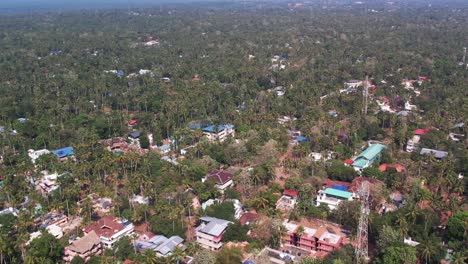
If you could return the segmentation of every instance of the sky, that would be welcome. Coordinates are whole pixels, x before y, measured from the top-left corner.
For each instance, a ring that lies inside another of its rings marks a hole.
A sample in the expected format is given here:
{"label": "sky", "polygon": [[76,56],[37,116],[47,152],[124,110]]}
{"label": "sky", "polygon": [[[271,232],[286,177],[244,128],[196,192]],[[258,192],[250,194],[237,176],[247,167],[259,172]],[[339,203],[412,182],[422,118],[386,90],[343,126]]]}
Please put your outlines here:
{"label": "sky", "polygon": [[72,9],[105,8],[112,8],[133,7],[157,5],[161,3],[169,3],[192,2],[200,2],[200,0],[0,0],[0,12],[17,12],[26,11],[63,10]]}
{"label": "sky", "polygon": [[[16,13],[50,11],[63,11],[81,9],[116,8],[134,8],[152,6],[158,7],[157,6],[162,3],[214,2],[227,2],[244,1],[242,0],[0,0],[0,14],[10,13],[12,14]],[[455,6],[460,6],[468,7],[468,0],[396,0],[397,2],[416,3],[426,5],[429,3],[436,3],[444,5],[449,2],[455,3]],[[376,1],[381,2],[385,0],[342,0],[345,2],[367,1],[372,2]],[[272,1],[279,2],[288,0],[257,0],[260,1]],[[249,1],[257,1],[255,0],[246,0]],[[321,1],[319,0],[311,0],[314,1]]]}

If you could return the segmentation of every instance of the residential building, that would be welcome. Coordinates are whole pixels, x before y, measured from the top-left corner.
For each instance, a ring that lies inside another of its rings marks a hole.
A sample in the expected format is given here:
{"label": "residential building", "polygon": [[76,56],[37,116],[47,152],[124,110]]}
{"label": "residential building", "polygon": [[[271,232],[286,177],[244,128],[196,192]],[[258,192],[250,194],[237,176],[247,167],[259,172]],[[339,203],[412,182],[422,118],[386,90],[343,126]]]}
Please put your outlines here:
{"label": "residential building", "polygon": [[355,158],[354,157],[352,165],[356,171],[361,171],[365,168],[370,166],[376,159],[380,157],[381,152],[386,148],[386,146],[378,143],[374,144],[372,144],[365,150]]}
{"label": "residential building", "polygon": [[248,213],[244,213],[240,218],[239,221],[241,225],[249,225],[258,221],[262,218],[262,216],[256,213],[252,212],[246,212]]}
{"label": "residential building", "polygon": [[67,225],[68,221],[68,217],[62,213],[60,212],[50,212],[34,219],[34,222],[37,228],[46,228],[51,225],[56,225],[60,227],[63,227]]}
{"label": "residential building", "polygon": [[344,83],[344,84],[346,88],[358,88],[358,87],[363,85],[363,82],[359,80],[350,80]]}
{"label": "residential building", "polygon": [[64,261],[68,263],[72,261],[74,257],[78,256],[86,262],[94,255],[100,255],[102,252],[102,248],[99,237],[95,231],[90,231],[87,235],[72,242],[64,249]]}
{"label": "residential building", "polygon": [[224,233],[228,227],[232,222],[225,220],[212,217],[201,217],[200,219],[201,223],[196,229],[197,242],[204,248],[209,249],[214,251],[218,251],[222,248],[223,244],[221,240]]}
{"label": "residential building", "polygon": [[169,238],[162,235],[157,235],[152,237],[147,240],[137,240],[136,245],[137,249],[142,250],[151,250],[155,251],[158,256],[167,256],[172,254],[173,250],[177,247],[184,249],[183,243],[184,239],[178,236],[173,236]]}
{"label": "residential building", "polygon": [[235,130],[233,125],[227,124],[226,125],[222,125],[216,126],[218,125],[213,125],[207,126],[202,129],[204,134],[207,138],[209,142],[215,142],[217,141],[222,142],[228,138],[230,137],[234,137],[235,135]]}
{"label": "residential building", "polygon": [[150,198],[139,195],[135,195],[135,194],[130,198],[129,202],[133,203],[137,203],[141,205],[148,205],[149,203],[149,199]]}
{"label": "residential building", "polygon": [[86,199],[89,199],[92,205],[93,211],[100,215],[102,215],[107,214],[113,206],[112,199],[108,197],[105,197],[101,198],[98,194],[94,193],[88,195],[88,197],[76,203],[80,206],[84,203]]}
{"label": "residential building", "polygon": [[437,150],[425,148],[422,148],[420,152],[420,155],[428,155],[433,154],[436,159],[440,160],[448,156],[448,152]]}
{"label": "residential building", "polygon": [[417,129],[413,131],[413,137],[407,141],[406,147],[406,151],[408,152],[412,152],[419,147],[419,143],[422,136],[423,136],[429,132],[431,128],[427,128],[425,129]]}
{"label": "residential building", "polygon": [[229,172],[225,170],[216,170],[206,175],[202,180],[202,182],[204,182],[211,179],[214,179],[217,188],[222,192],[224,191],[233,184],[232,177],[232,173]]}
{"label": "residential building", "polygon": [[28,155],[30,158],[33,164],[35,164],[36,161],[40,156],[51,153],[50,152],[50,151],[46,149],[37,150],[29,149],[28,151]]}
{"label": "residential building", "polygon": [[41,172],[42,176],[35,184],[36,184],[36,189],[40,190],[41,191],[43,195],[47,195],[51,193],[53,191],[57,189],[58,189],[59,185],[58,186],[57,181],[58,177],[63,176],[56,173],[51,174],[50,175],[48,171],[43,171]]}
{"label": "residential building", "polygon": [[293,247],[301,249],[312,254],[323,256],[342,246],[345,235],[338,226],[327,223],[296,222],[287,220],[282,223],[286,230],[286,234],[282,239],[282,243],[284,248]]}
{"label": "residential building", "polygon": [[289,190],[285,189],[283,192],[283,194],[276,203],[276,209],[283,210],[290,210],[294,209],[295,205],[296,205],[298,196],[298,192],[293,190]]}
{"label": "residential building", "polygon": [[57,156],[61,162],[65,161],[69,158],[67,157],[72,157],[74,156],[74,152],[72,147],[67,147],[59,149],[58,149],[51,151],[52,153],[53,154]]}
{"label": "residential building", "polygon": [[[282,264],[297,263],[298,261],[295,256],[292,255],[284,252],[267,247],[264,247],[259,253],[255,255],[251,255],[241,263],[244,264]],[[266,261],[268,262],[263,262]]]}
{"label": "residential building", "polygon": [[117,218],[112,216],[105,216],[93,223],[83,228],[83,233],[88,234],[93,231],[99,236],[100,240],[104,247],[108,248],[112,248],[115,243],[125,236],[132,234],[134,230],[133,224],[126,220]]}
{"label": "residential building", "polygon": [[316,205],[319,206],[323,203],[327,205],[330,209],[334,209],[343,201],[351,201],[353,198],[353,193],[337,189],[331,188],[327,188],[324,190],[319,190],[318,193],[316,200]]}

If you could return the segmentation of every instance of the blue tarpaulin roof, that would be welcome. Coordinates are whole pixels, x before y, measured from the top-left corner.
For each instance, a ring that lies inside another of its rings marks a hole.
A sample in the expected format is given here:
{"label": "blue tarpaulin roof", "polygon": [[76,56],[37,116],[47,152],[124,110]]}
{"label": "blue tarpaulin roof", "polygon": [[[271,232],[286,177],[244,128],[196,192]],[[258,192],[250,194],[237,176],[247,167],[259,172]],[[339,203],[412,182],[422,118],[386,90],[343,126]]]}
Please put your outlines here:
{"label": "blue tarpaulin roof", "polygon": [[207,126],[203,128],[203,131],[208,132],[216,132],[216,133],[223,130],[228,129],[233,129],[234,127],[234,126],[230,124],[225,124],[227,125],[221,125],[217,126],[213,125]]}
{"label": "blue tarpaulin roof", "polygon": [[71,147],[64,147],[66,148],[56,149],[58,150],[54,150],[51,152],[59,158],[63,158],[69,156],[74,155],[73,148]]}
{"label": "blue tarpaulin roof", "polygon": [[343,185],[334,184],[332,187],[334,189],[343,191],[347,191],[347,187]]}
{"label": "blue tarpaulin roof", "polygon": [[308,140],[308,138],[300,136],[297,136],[296,139],[297,142],[307,142]]}

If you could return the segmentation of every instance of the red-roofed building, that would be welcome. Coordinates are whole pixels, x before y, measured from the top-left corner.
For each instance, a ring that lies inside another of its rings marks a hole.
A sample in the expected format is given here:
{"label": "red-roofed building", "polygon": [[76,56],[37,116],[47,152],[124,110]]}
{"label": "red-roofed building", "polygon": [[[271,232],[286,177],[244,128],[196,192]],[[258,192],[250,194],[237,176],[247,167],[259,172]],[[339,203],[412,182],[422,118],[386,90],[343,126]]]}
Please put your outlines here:
{"label": "red-roofed building", "polygon": [[296,197],[296,199],[298,195],[298,191],[285,189],[283,192],[283,195],[287,195],[292,197]]}
{"label": "red-roofed building", "polygon": [[[285,220],[283,223],[286,233],[282,239],[282,243],[285,249],[294,248],[299,248],[317,256],[323,257],[341,246],[346,235],[341,232],[341,228],[338,226],[322,222],[323,223],[314,223],[310,222],[306,223],[302,221],[298,222]],[[300,225],[302,228],[302,232],[298,233]],[[324,252],[316,255],[315,254],[319,252]]]}
{"label": "red-roofed building", "polygon": [[432,128],[428,128],[424,129],[417,129],[412,132],[414,133],[412,134],[421,136],[427,134],[430,130]]}
{"label": "red-roofed building", "polygon": [[206,180],[214,179],[217,188],[221,191],[223,191],[233,184],[232,177],[232,173],[229,172],[225,170],[215,170],[210,173],[203,178],[202,182],[208,181]]}
{"label": "red-roofed building", "polygon": [[297,202],[298,192],[293,190],[287,190],[287,189],[283,191],[283,194],[276,203],[276,209],[283,210],[283,211],[288,210],[294,209],[295,205]]}
{"label": "red-roofed building", "polygon": [[133,126],[137,125],[138,121],[137,123],[137,120],[133,119],[131,120],[130,120],[128,124],[130,125],[128,126]]}
{"label": "red-roofed building", "polygon": [[96,222],[92,223],[87,226],[83,228],[83,233],[87,234],[93,231],[98,235],[103,245],[108,248],[112,248],[115,242],[119,241],[123,237],[133,233],[134,229],[133,224],[127,221],[123,221],[113,216],[104,216]]}
{"label": "red-roofed building", "polygon": [[404,172],[406,170],[405,167],[399,164],[384,164],[386,163],[382,164],[378,167],[379,171],[384,172],[389,168],[393,168],[399,173]]}
{"label": "red-roofed building", "polygon": [[343,161],[345,162],[344,163],[347,165],[352,165],[354,161],[351,159],[347,159]]}

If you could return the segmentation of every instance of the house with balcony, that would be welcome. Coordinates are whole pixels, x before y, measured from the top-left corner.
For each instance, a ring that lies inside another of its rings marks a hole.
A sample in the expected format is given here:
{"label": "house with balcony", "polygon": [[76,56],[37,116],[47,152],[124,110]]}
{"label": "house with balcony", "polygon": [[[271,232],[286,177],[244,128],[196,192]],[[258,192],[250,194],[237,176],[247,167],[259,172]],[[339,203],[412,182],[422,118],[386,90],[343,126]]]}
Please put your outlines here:
{"label": "house with balcony", "polygon": [[361,153],[355,158],[354,157],[353,162],[351,165],[355,170],[359,172],[368,167],[372,165],[373,162],[379,158],[381,153],[386,147],[386,146],[382,144],[376,143],[377,144],[372,144]]}
{"label": "house with balcony", "polygon": [[83,233],[88,234],[93,231],[99,236],[100,240],[104,247],[108,248],[112,248],[115,243],[125,236],[131,235],[134,230],[133,224],[126,220],[117,218],[109,215],[103,217],[97,221],[83,228]]}
{"label": "house with balcony", "polygon": [[202,182],[205,182],[212,179],[214,180],[217,188],[222,192],[223,192],[229,187],[233,184],[232,175],[233,177],[232,173],[225,170],[215,170],[210,173],[203,178],[202,177]]}
{"label": "house with balcony", "polygon": [[334,209],[343,201],[349,201],[353,200],[354,195],[350,192],[344,191],[339,189],[331,188],[326,188],[326,189],[318,191],[318,194],[315,202],[316,206],[320,206],[322,204],[326,204],[329,208],[333,210]]}
{"label": "house with balcony", "polygon": [[320,256],[324,256],[341,246],[346,235],[341,232],[341,228],[333,224],[321,222],[298,222],[286,220],[282,222],[286,232],[282,239],[282,248],[288,249],[292,247],[300,249],[309,253],[312,255]]}
{"label": "house with balcony", "polygon": [[283,210],[290,210],[294,209],[298,199],[298,193],[297,191],[285,189],[283,192],[282,196],[280,197],[276,203],[276,209]]}
{"label": "house with balcony", "polygon": [[99,236],[97,235],[95,231],[92,231],[83,237],[76,240],[70,243],[64,250],[64,258],[63,258],[66,263],[70,263],[74,257],[80,257],[86,262],[93,256],[102,254],[102,248]]}
{"label": "house with balcony", "polygon": [[225,220],[212,217],[205,217],[207,216],[199,218],[201,223],[196,229],[197,242],[204,248],[209,249],[214,251],[218,251],[222,248],[223,244],[221,241],[224,233],[228,227],[232,222]]}
{"label": "house with balcony", "polygon": [[406,146],[406,151],[408,152],[412,152],[418,148],[419,147],[419,143],[422,137],[423,136],[429,132],[431,128],[421,129],[420,128],[413,131],[413,137],[407,141]]}
{"label": "house with balcony", "polygon": [[225,125],[213,125],[207,126],[202,129],[204,135],[205,135],[209,142],[218,142],[216,141],[222,142],[228,138],[230,137],[234,137],[235,135],[235,130],[234,125],[227,124]]}

